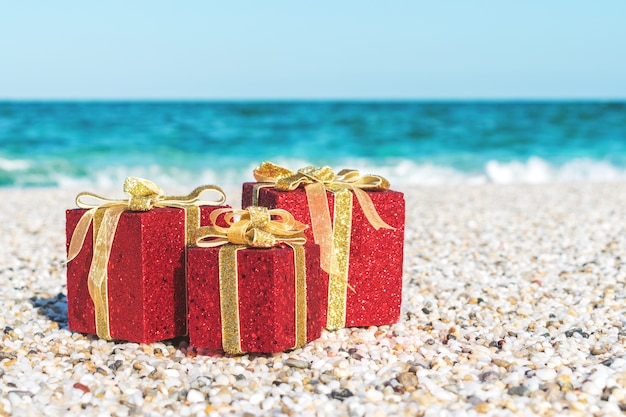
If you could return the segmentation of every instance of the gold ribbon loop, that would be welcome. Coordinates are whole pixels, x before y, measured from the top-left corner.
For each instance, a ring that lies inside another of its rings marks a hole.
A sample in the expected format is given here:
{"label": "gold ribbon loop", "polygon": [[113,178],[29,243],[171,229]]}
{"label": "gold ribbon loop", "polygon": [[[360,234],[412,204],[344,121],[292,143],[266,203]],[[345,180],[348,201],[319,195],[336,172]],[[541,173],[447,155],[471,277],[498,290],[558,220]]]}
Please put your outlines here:
{"label": "gold ribbon loop", "polygon": [[[105,198],[89,192],[80,192],[76,198],[76,205],[80,208],[87,210],[80,219],[73,232],[68,250],[68,262],[72,261],[82,249],[90,224],[94,224],[94,234],[93,256],[88,278],[88,286],[91,297],[94,303],[96,318],[96,331],[98,336],[107,340],[111,339],[109,322],[108,299],[107,293],[108,261],[118,222],[124,211],[148,211],[155,207],[173,207],[185,209],[186,237],[186,243],[190,237],[190,230],[194,230],[200,226],[198,206],[218,206],[224,203],[226,197],[222,189],[214,185],[206,185],[198,187],[186,196],[179,197],[173,196],[165,197],[161,188],[150,180],[134,177],[128,177],[124,183],[124,190],[129,196],[128,200],[117,200]],[[206,191],[212,191],[218,194],[217,200],[211,201],[207,200],[203,201],[199,200],[200,194]],[[89,199],[96,200],[91,202],[85,200]]]}
{"label": "gold ribbon loop", "polygon": [[[281,209],[274,209],[270,210],[264,207],[252,206],[244,210],[240,210],[228,208],[215,210],[210,215],[212,226],[207,226],[197,229],[194,235],[194,241],[197,247],[214,247],[231,243],[237,245],[245,245],[251,247],[269,248],[281,243],[305,244],[306,240],[303,233],[307,226],[295,220],[289,211]],[[224,227],[216,225],[221,215],[228,226]]]}
{"label": "gold ribbon loop", "polygon": [[364,175],[360,175],[357,170],[349,169],[343,169],[337,175],[338,181],[344,183],[349,183],[361,189],[374,190],[387,190],[390,188],[390,184],[388,180],[381,176],[369,174]]}
{"label": "gold ribbon loop", "polygon": [[[218,206],[224,204],[226,200],[226,196],[223,190],[219,187],[215,185],[203,185],[194,189],[192,192],[185,196],[167,196],[155,204],[155,206],[162,207],[174,207],[179,206],[183,207],[192,205],[199,206]],[[200,197],[203,193],[210,191],[217,194],[217,198],[212,200],[201,200]]]}

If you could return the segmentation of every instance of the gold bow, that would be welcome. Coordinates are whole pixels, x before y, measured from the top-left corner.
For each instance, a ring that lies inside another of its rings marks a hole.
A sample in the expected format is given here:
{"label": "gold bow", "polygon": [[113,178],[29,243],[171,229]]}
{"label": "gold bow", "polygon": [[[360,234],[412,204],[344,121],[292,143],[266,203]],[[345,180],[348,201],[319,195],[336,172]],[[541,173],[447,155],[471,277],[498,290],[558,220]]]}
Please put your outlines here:
{"label": "gold bow", "polygon": [[[224,192],[218,187],[214,185],[206,185],[198,187],[186,196],[165,196],[161,188],[149,180],[129,176],[124,183],[124,191],[130,196],[128,200],[114,200],[105,198],[89,192],[82,192],[77,195],[76,202],[77,206],[87,210],[80,219],[72,235],[68,251],[68,262],[72,261],[78,254],[82,248],[90,225],[94,224],[94,237],[93,256],[88,277],[88,286],[90,295],[94,303],[96,318],[96,331],[98,336],[111,341],[108,308],[107,282],[108,272],[108,263],[115,234],[121,215],[124,211],[148,211],[155,207],[173,207],[185,209],[186,231],[186,244],[190,243],[191,231],[199,227],[200,219],[199,206],[218,206],[224,203],[226,198]],[[206,191],[217,191],[219,198],[215,201],[207,201],[199,200],[199,195]],[[90,198],[95,199],[96,203],[85,202],[82,198]]]}
{"label": "gold bow", "polygon": [[[210,215],[212,226],[207,226],[197,229],[194,236],[195,244],[200,247],[217,247],[228,243],[253,247],[268,248],[281,243],[290,243],[302,245],[307,241],[302,232],[308,227],[304,224],[296,221],[288,211],[281,209],[274,209],[270,210],[264,207],[253,206],[243,210],[238,210],[229,208],[214,210]],[[217,226],[218,219],[223,215],[228,227]]]}
{"label": "gold bow", "polygon": [[[222,346],[225,352],[231,354],[242,354],[239,318],[237,251],[250,247],[259,248],[269,248],[283,242],[293,249],[294,257],[296,297],[295,338],[294,348],[303,346],[306,342],[306,274],[304,244],[307,240],[303,233],[307,226],[295,220],[289,211],[281,209],[268,209],[264,207],[251,206],[244,210],[238,210],[229,208],[214,210],[210,215],[212,226],[202,227],[197,230],[194,237],[196,245],[200,247],[214,247],[221,246],[219,253],[219,278],[222,333]],[[218,219],[223,215],[228,227],[217,226]]]}
{"label": "gold bow", "polygon": [[276,188],[282,191],[292,191],[301,185],[305,185],[320,182],[324,184],[329,190],[336,190],[346,188],[352,190],[356,188],[360,189],[381,191],[389,189],[390,185],[388,181],[383,177],[376,175],[367,174],[362,176],[357,170],[351,169],[343,169],[337,174],[328,166],[319,167],[309,166],[302,168],[295,172],[267,161],[261,164],[254,172],[255,179],[259,182],[271,182],[276,184]]}

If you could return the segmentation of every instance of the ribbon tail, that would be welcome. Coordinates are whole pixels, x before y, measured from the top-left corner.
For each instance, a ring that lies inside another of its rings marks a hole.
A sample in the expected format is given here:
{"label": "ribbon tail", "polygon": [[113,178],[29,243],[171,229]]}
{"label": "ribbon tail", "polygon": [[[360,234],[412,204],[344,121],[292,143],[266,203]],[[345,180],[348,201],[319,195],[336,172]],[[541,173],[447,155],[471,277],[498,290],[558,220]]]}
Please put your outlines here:
{"label": "ribbon tail", "polygon": [[194,241],[194,245],[198,247],[204,248],[208,248],[221,246],[229,243],[228,237],[225,233],[221,233],[210,226],[204,226],[199,228],[195,234]]}
{"label": "ribbon tail", "polygon": [[384,229],[397,230],[385,222],[379,215],[371,199],[367,193],[361,189],[356,187],[351,187],[352,191],[354,192],[361,207],[366,217],[372,226],[377,230],[384,228]]}
{"label": "ribbon tail", "polygon": [[96,326],[96,332],[99,337],[107,340],[111,340],[109,317],[107,279],[108,262],[110,256],[111,248],[119,220],[125,208],[123,207],[113,207],[106,210],[96,237],[93,252],[93,257],[88,278],[88,284],[89,292],[94,303]]}
{"label": "ribbon tail", "polygon": [[263,188],[273,187],[276,185],[273,183],[264,183],[258,182],[260,183],[256,183],[253,185],[252,198],[251,205],[254,206],[259,206],[260,190]]}
{"label": "ribbon tail", "polygon": [[[161,207],[167,207],[171,206],[184,208],[190,206],[218,206],[222,204],[226,201],[226,196],[223,190],[219,186],[213,185],[204,185],[198,187],[186,196],[166,196],[154,205]],[[207,191],[214,191],[219,197],[215,200],[200,200],[200,195]]]}
{"label": "ribbon tail", "polygon": [[311,224],[315,242],[320,246],[320,259],[321,269],[328,273],[331,273],[331,262],[333,247],[333,234],[332,225],[325,187],[323,183],[316,182],[305,186],[311,220]]}
{"label": "ribbon tail", "polygon": [[80,252],[83,246],[89,227],[93,220],[95,213],[96,209],[94,208],[86,211],[80,219],[75,228],[73,232],[68,250],[67,260],[66,262],[68,263],[74,259]]}
{"label": "ribbon tail", "polygon": [[304,346],[307,342],[307,314],[306,281],[306,274],[305,251],[304,247],[299,244],[294,244],[286,243],[293,249],[294,255],[295,279],[295,310],[296,314],[295,321],[295,342],[294,349]]}

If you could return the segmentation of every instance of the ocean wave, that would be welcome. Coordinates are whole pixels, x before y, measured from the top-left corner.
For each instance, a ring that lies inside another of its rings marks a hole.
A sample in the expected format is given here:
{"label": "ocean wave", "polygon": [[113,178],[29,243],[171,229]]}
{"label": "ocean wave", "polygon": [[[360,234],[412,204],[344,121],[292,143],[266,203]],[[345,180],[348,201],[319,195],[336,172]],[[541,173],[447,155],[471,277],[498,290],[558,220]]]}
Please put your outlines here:
{"label": "ocean wave", "polygon": [[22,171],[26,170],[31,166],[31,162],[26,160],[18,159],[12,159],[14,160],[8,159],[0,158],[0,171],[10,172],[15,171]]}
{"label": "ocean wave", "polygon": [[626,180],[626,168],[615,166],[608,162],[582,158],[571,160],[564,164],[557,166],[551,164],[545,160],[537,157],[531,157],[525,162],[514,161],[506,163],[495,161],[489,161],[485,166],[485,176],[489,182],[501,184],[522,183],[528,183],[532,184],[557,182],[610,182]]}
{"label": "ocean wave", "polygon": [[[571,160],[561,165],[553,164],[539,157],[532,157],[525,161],[513,161],[507,162],[490,160],[479,170],[468,172],[457,167],[431,163],[423,163],[405,159],[376,160],[359,158],[334,161],[331,166],[337,170],[345,168],[357,169],[362,173],[373,173],[386,177],[395,188],[415,186],[505,184],[529,184],[575,182],[603,182],[626,181],[626,168],[614,165],[609,162],[582,158]],[[57,187],[69,189],[120,189],[124,179],[129,176],[148,178],[167,189],[180,189],[208,183],[237,188],[243,182],[254,180],[252,173],[258,162],[241,160],[236,163],[213,164],[209,167],[188,167],[155,165],[143,166],[112,165],[101,168],[75,167],[65,161],[43,164],[27,160],[0,159],[0,187]],[[303,159],[277,158],[272,162],[293,169],[314,164]]]}
{"label": "ocean wave", "polygon": [[578,182],[605,182],[626,181],[626,167],[618,167],[606,161],[599,161],[585,158],[571,160],[561,165],[552,164],[540,157],[532,157],[525,161],[517,161],[505,162],[493,160],[488,161],[480,170],[467,172],[456,167],[429,163],[420,163],[410,160],[396,160],[384,162],[376,162],[369,160],[347,160],[343,166],[358,169],[363,173],[375,173],[388,178],[392,185],[401,187],[415,186],[461,185],[502,184],[528,184]]}

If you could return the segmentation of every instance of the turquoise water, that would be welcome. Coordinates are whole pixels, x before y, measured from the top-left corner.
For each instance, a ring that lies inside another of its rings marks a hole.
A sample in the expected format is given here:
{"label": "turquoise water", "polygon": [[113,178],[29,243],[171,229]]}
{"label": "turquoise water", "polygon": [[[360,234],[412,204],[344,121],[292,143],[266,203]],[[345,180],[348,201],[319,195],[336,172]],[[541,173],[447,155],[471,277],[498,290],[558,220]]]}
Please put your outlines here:
{"label": "turquoise water", "polygon": [[572,181],[605,181],[626,180],[626,102],[457,102],[32,102],[0,102],[0,187],[57,186],[119,187],[125,177],[131,175],[146,177],[160,184],[192,186],[207,182],[231,185],[252,179],[251,170],[262,161],[270,160],[295,169],[308,164],[329,165],[338,169],[349,167],[386,175],[395,186],[459,183],[463,184]]}

